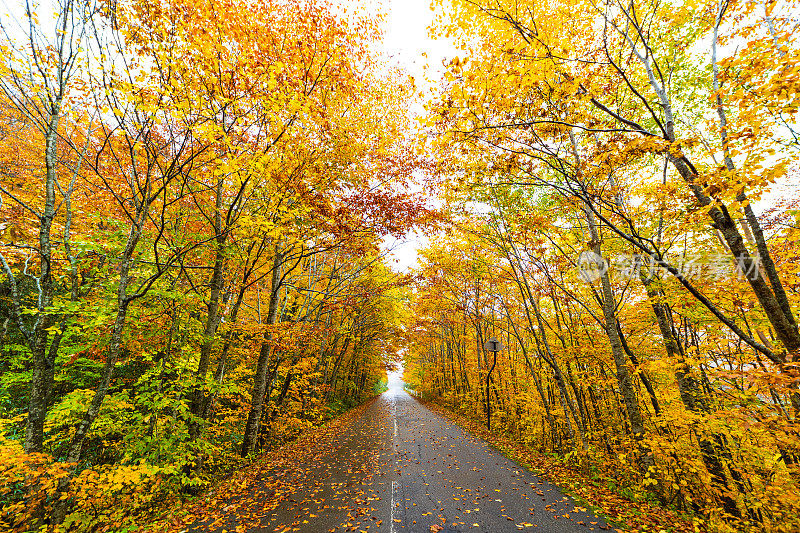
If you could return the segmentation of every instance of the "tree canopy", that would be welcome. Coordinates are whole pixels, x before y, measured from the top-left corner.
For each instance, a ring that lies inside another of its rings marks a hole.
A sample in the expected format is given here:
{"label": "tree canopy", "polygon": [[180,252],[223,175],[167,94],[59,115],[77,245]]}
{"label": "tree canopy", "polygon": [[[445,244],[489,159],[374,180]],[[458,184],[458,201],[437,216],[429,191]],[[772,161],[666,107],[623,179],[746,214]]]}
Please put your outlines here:
{"label": "tree canopy", "polygon": [[[446,63],[443,78],[421,95],[413,80],[378,53],[384,21],[367,7],[316,0],[122,0],[115,2],[59,0],[48,6],[25,3],[0,30],[0,525],[13,531],[117,531],[143,528],[232,471],[384,390],[387,370],[404,365],[406,383],[423,398],[479,418],[488,428],[558,462],[586,482],[606,485],[632,501],[648,501],[690,517],[698,531],[797,531],[800,527],[800,373],[800,210],[796,190],[799,177],[800,9],[796,1],[435,0],[432,34],[449,39],[463,52]],[[417,267],[407,274],[393,271],[383,242],[414,231],[427,236]],[[419,96],[427,103],[421,119],[410,108]],[[505,346],[498,353],[486,350],[492,336]]]}

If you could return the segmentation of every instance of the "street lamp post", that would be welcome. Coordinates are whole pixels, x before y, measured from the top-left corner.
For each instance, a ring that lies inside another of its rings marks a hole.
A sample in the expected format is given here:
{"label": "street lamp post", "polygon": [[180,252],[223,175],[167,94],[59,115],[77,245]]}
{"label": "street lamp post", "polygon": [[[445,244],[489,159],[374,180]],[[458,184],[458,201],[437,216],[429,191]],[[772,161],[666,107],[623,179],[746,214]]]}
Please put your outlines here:
{"label": "street lamp post", "polygon": [[485,390],[487,425],[487,429],[491,430],[491,412],[490,389],[490,384],[491,374],[495,367],[497,362],[497,352],[504,349],[504,345],[495,337],[490,337],[484,344],[484,348],[487,352],[491,352],[493,355],[493,363],[487,374],[486,381]]}

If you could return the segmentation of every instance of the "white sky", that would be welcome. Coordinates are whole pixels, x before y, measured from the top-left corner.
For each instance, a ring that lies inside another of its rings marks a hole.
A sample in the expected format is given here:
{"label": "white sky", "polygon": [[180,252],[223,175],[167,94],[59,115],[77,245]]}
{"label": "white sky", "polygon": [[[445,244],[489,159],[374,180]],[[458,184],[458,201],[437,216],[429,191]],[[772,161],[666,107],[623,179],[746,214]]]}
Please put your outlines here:
{"label": "white sky", "polygon": [[442,40],[433,40],[429,37],[428,28],[432,21],[434,13],[431,9],[431,0],[384,0],[384,8],[388,12],[386,32],[384,42],[384,52],[391,63],[405,68],[415,79],[418,85],[422,86],[428,65],[432,68],[429,75],[437,79],[442,72],[441,63],[443,59],[450,58],[457,53],[452,43]]}
{"label": "white sky", "polygon": [[[401,67],[414,78],[418,89],[429,89],[443,73],[442,61],[451,59],[458,52],[451,42],[429,38],[428,27],[433,19],[434,13],[431,9],[431,0],[384,0],[384,8],[388,12],[383,52],[389,65]],[[389,254],[389,266],[398,271],[405,272],[417,265],[417,250],[428,242],[426,237],[413,232],[403,240],[388,238],[384,240],[384,248]],[[421,102],[411,106],[412,115],[423,112]]]}

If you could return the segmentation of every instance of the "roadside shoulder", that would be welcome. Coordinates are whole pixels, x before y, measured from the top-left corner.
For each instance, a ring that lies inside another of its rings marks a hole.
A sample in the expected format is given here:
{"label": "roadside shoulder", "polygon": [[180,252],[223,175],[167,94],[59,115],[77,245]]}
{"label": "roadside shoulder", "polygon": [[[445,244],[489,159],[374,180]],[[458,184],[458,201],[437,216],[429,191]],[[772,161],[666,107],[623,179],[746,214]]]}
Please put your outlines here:
{"label": "roadside shoulder", "polygon": [[486,441],[504,455],[550,483],[554,484],[597,514],[602,516],[620,532],[646,532],[656,531],[688,533],[704,530],[702,526],[680,516],[671,510],[658,507],[648,502],[634,501],[623,497],[597,482],[585,478],[584,474],[569,467],[554,459],[542,455],[500,433],[490,432],[478,421],[455,412],[440,404],[416,398],[421,404],[459,426],[473,435]]}
{"label": "roadside shoulder", "polygon": [[253,461],[218,482],[206,492],[170,511],[154,522],[142,527],[145,531],[188,531],[192,523],[208,520],[222,511],[233,501],[245,497],[257,487],[260,494],[260,502],[266,507],[277,504],[278,498],[288,490],[282,477],[273,473],[292,468],[296,464],[304,461],[314,454],[340,431],[359,418],[363,411],[375,402],[379,396],[374,396],[363,403],[331,419],[319,426],[308,430],[292,441],[276,449],[263,453]]}

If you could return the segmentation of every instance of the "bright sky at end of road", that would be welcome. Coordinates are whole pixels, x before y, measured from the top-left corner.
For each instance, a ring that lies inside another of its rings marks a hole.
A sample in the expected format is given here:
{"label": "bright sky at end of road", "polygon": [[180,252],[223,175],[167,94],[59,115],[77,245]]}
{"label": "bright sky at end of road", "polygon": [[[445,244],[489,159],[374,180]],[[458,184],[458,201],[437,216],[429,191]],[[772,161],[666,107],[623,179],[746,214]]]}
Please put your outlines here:
{"label": "bright sky at end of road", "polygon": [[397,239],[390,236],[385,238],[382,247],[388,256],[387,261],[388,266],[394,270],[400,272],[408,272],[413,268],[417,266],[418,254],[418,249],[428,244],[429,238],[416,232],[412,232],[403,239]]}
{"label": "bright sky at end of road", "polygon": [[[401,68],[414,78],[417,89],[426,89],[432,86],[443,72],[443,63],[456,55],[458,51],[451,42],[440,39],[435,40],[430,38],[428,28],[432,22],[435,14],[431,9],[431,0],[385,0],[383,6],[387,13],[386,27],[383,52],[389,66]],[[388,263],[395,271],[406,272],[417,265],[417,250],[427,243],[427,239],[416,233],[411,233],[404,239],[400,240],[389,237],[384,240],[383,248],[389,255]],[[421,103],[411,109],[412,114],[422,114]]]}
{"label": "bright sky at end of road", "polygon": [[430,38],[428,28],[434,19],[434,12],[431,8],[431,0],[386,0],[384,6],[388,13],[386,32],[384,38],[384,49],[389,63],[405,69],[416,81],[419,87],[423,84],[426,74],[435,80],[441,72],[442,61],[452,57],[458,52],[452,43],[441,39],[434,40]]}

